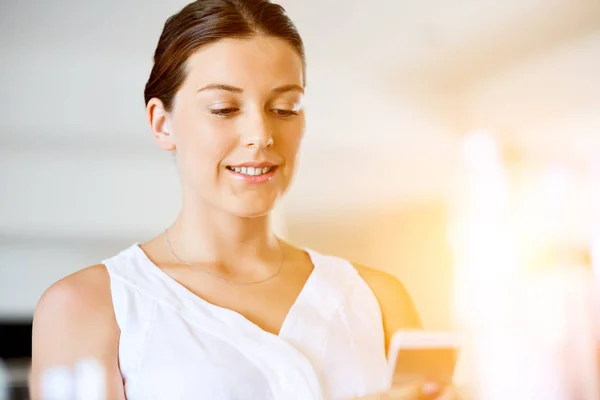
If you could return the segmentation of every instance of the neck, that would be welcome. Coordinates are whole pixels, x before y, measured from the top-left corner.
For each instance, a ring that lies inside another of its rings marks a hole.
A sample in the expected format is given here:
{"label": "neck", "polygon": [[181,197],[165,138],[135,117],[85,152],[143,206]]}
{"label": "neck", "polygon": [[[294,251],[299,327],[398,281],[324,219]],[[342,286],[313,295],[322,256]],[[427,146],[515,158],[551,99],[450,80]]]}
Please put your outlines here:
{"label": "neck", "polygon": [[271,263],[281,257],[277,239],[272,229],[269,215],[251,218],[235,216],[206,204],[191,204],[184,202],[180,213],[176,220],[170,228],[168,233],[170,241],[174,250],[181,259],[188,263],[199,264],[209,263],[218,265],[224,268],[234,268],[239,270],[241,265],[250,266],[258,264]]}

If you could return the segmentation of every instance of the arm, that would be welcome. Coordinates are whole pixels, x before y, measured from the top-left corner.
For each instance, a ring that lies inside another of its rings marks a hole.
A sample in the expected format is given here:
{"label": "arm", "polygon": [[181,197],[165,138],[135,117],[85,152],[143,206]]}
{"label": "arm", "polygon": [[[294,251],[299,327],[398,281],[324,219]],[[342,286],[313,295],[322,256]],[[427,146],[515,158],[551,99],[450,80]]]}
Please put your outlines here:
{"label": "arm", "polygon": [[[422,329],[422,324],[418,313],[410,296],[402,283],[392,275],[360,265],[354,266],[373,292],[381,308],[385,338],[385,350],[387,354],[391,338],[396,331],[403,329]],[[429,394],[421,383],[413,385],[403,385],[391,388],[387,393],[381,393],[355,400],[397,399],[401,400],[422,399],[424,394],[434,395],[436,400],[455,400],[459,399],[453,387],[448,388],[442,393],[435,394],[437,390]]]}
{"label": "arm", "polygon": [[43,294],[37,306],[34,316],[32,342],[32,369],[30,379],[30,393],[32,399],[40,399],[40,377],[45,370],[51,367],[61,365],[71,365],[83,358],[94,358],[105,367],[107,386],[107,399],[114,400],[125,399],[123,384],[118,365],[118,351],[119,331],[113,312],[109,277],[104,265],[96,265],[77,272],[55,283]]}
{"label": "arm", "polygon": [[392,275],[360,265],[355,264],[354,266],[373,292],[379,303],[382,313],[383,324],[385,336],[385,348],[387,353],[392,336],[397,330],[404,329],[422,329],[422,324],[418,313],[410,296],[402,283]]}

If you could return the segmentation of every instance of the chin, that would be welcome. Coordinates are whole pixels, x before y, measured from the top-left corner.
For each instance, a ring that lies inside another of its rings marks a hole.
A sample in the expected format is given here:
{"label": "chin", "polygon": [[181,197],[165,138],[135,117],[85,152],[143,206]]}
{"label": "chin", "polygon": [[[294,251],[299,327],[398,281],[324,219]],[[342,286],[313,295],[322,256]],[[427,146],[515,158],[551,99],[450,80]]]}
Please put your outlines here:
{"label": "chin", "polygon": [[238,204],[233,207],[229,208],[230,212],[235,215],[242,217],[251,218],[255,218],[264,216],[269,214],[273,209],[275,205],[275,202],[260,202],[262,203],[250,204],[247,203],[243,204]]}
{"label": "chin", "polygon": [[232,213],[239,217],[248,218],[258,218],[263,217],[269,214],[272,210],[272,208],[268,208],[270,209],[254,210],[238,210],[238,212],[237,212]]}

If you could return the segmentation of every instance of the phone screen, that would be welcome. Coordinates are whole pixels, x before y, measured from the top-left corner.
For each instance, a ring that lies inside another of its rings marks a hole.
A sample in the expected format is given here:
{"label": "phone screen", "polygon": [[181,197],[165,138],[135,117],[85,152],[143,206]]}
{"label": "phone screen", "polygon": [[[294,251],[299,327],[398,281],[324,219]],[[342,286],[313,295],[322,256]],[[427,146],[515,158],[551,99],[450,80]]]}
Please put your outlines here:
{"label": "phone screen", "polygon": [[404,383],[424,381],[430,382],[434,382],[442,386],[451,384],[457,359],[458,349],[454,347],[446,348],[399,348],[394,370],[392,374],[392,385],[399,385]]}
{"label": "phone screen", "polygon": [[392,386],[418,382],[432,382],[442,386],[452,383],[452,381],[460,347],[460,338],[457,334],[450,332],[403,331],[398,331],[392,339],[389,356],[391,380]]}

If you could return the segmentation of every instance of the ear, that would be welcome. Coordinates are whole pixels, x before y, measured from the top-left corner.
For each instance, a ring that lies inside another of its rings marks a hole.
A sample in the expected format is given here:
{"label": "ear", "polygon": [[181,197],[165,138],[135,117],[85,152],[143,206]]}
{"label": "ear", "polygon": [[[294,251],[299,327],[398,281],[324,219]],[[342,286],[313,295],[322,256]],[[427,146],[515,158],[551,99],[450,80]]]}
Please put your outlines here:
{"label": "ear", "polygon": [[147,118],[149,123],[155,140],[161,149],[168,151],[175,151],[176,149],[175,139],[171,127],[170,114],[165,109],[162,101],[156,98],[152,98],[148,103],[146,109]]}

